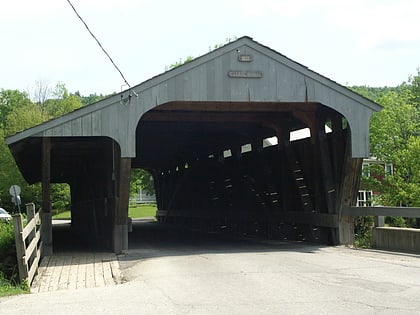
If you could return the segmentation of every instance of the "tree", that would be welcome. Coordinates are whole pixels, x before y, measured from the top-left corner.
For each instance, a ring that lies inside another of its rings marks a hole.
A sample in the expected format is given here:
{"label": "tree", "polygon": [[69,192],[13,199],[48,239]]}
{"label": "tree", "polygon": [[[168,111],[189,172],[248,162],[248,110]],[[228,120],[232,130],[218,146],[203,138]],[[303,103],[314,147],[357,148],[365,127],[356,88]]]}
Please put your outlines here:
{"label": "tree", "polygon": [[70,94],[64,84],[59,82],[56,86],[52,94],[53,98],[46,100],[44,107],[47,114],[48,115],[53,118],[58,117],[75,110],[81,107],[82,105],[81,99],[78,95],[74,94]]}
{"label": "tree", "polygon": [[[36,202],[40,200],[40,184],[28,185],[21,175],[11,154],[4,140],[5,136],[11,135],[44,122],[49,119],[60,116],[76,109],[82,106],[79,95],[70,95],[63,83],[58,83],[53,91],[47,89],[45,84],[38,83],[38,87],[39,93],[37,102],[33,103],[25,93],[15,90],[2,90],[0,94],[0,161],[1,165],[0,172],[0,201],[1,205],[11,209],[12,207],[8,190],[12,184],[16,184],[22,187],[22,200]],[[52,199],[56,206],[65,207],[69,199],[69,191],[68,186],[62,185],[56,185],[52,190]]]}
{"label": "tree", "polygon": [[2,89],[0,93],[0,127],[4,128],[7,117],[12,111],[20,107],[21,107],[33,104],[26,93],[15,90],[4,90]]}
{"label": "tree", "polygon": [[146,193],[151,195],[155,193],[154,187],[153,178],[151,174],[146,170],[142,169],[133,169],[131,173],[130,191],[130,195],[133,196],[139,192],[140,188],[146,192]]}
{"label": "tree", "polygon": [[51,88],[48,82],[49,81],[41,80],[37,80],[34,85],[33,91],[31,94],[31,99],[33,99],[35,103],[41,106],[43,106],[48,99],[50,98],[51,94]]}
{"label": "tree", "polygon": [[9,114],[6,119],[6,125],[4,129],[6,135],[11,135],[29,128],[42,123],[51,117],[37,104],[30,103],[16,108],[11,112]]}
{"label": "tree", "polygon": [[373,190],[377,190],[381,192],[379,203],[386,206],[420,206],[420,141],[419,137],[420,125],[420,107],[415,102],[416,96],[412,94],[415,90],[411,84],[402,84],[397,91],[389,91],[379,97],[376,101],[380,104],[384,106],[382,110],[374,115],[372,118],[370,127],[371,155],[382,161],[394,164],[394,174],[383,174],[383,180],[378,180],[364,181],[364,185],[368,185]]}

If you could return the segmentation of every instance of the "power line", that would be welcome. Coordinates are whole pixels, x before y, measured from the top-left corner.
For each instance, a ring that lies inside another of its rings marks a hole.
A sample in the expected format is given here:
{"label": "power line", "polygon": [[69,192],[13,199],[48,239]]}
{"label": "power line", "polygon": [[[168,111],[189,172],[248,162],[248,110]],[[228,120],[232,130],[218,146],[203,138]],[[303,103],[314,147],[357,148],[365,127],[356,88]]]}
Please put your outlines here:
{"label": "power line", "polygon": [[[83,19],[79,14],[73,5],[70,0],[67,0],[67,1],[77,16],[81,21],[83,23],[87,30],[90,34],[95,40],[99,46],[108,58],[119,73],[127,86],[131,89],[131,86],[127,81],[122,72],[119,68],[115,63],[108,53],[104,48],[100,42],[92,32],[89,28],[85,21]],[[133,90],[134,94],[137,94],[134,92]]]}

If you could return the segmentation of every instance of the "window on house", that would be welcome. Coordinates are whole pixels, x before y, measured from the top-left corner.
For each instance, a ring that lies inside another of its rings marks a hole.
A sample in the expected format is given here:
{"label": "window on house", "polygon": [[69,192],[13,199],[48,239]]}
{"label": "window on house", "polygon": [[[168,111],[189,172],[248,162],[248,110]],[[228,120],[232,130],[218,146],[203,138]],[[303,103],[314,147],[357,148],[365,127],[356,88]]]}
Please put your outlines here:
{"label": "window on house", "polygon": [[357,204],[357,206],[361,207],[372,206],[372,191],[362,190],[361,189],[358,193]]}
{"label": "window on house", "polygon": [[362,176],[366,177],[370,177],[371,173],[370,175],[370,165],[367,163],[363,163],[362,168]]}
{"label": "window on house", "polygon": [[390,175],[394,174],[393,173],[393,164],[389,163],[386,163],[385,166],[385,174]]}

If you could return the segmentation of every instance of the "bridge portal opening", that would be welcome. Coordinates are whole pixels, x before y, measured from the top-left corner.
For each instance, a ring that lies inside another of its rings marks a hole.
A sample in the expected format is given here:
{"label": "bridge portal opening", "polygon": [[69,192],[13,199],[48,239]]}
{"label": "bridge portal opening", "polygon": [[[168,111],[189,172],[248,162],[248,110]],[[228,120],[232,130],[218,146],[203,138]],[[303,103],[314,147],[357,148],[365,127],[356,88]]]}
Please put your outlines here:
{"label": "bridge portal opening", "polygon": [[341,179],[346,148],[349,140],[349,133],[343,116],[321,104],[313,103],[246,103],[173,102],[158,107],[144,114],[136,129],[136,158],[132,160],[132,166],[148,169],[154,177],[158,208],[157,217],[160,222],[176,222],[191,225],[226,228],[249,234],[260,234],[281,239],[299,240],[333,244],[337,242],[336,200]]}

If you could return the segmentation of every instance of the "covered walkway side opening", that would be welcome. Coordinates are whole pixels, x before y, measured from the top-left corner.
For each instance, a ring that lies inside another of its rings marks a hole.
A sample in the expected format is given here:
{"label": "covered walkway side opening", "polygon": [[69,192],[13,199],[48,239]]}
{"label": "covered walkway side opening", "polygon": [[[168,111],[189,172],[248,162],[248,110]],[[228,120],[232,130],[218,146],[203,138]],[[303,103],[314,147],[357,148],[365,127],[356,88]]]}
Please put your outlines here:
{"label": "covered walkway side opening", "polygon": [[[50,183],[65,182],[71,186],[73,229],[88,243],[120,253],[127,249],[129,224],[128,213],[130,174],[131,168],[145,168],[153,174],[156,189],[159,221],[225,226],[233,230],[261,233],[273,237],[333,244],[353,242],[352,215],[342,213],[342,208],[355,203],[362,158],[369,154],[369,118],[373,112],[380,110],[378,105],[247,37],[243,37],[179,67],[152,78],[128,90],[7,138],[7,142],[23,175],[28,182],[43,182],[43,209],[46,223],[51,221]],[[290,134],[303,129],[308,130],[308,137],[297,140]],[[51,226],[46,225],[43,236],[51,249]]]}

